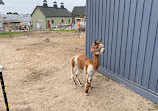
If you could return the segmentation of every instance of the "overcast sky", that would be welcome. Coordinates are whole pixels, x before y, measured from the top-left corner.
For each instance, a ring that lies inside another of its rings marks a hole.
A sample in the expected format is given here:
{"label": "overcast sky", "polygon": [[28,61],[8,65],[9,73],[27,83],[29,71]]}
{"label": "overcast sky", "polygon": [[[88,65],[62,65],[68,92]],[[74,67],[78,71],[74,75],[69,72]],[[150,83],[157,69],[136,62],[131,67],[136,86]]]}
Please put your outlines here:
{"label": "overcast sky", "polygon": [[[20,14],[31,14],[37,5],[41,5],[39,6],[43,5],[43,0],[1,0],[6,4],[4,5],[0,5],[0,13],[5,14],[8,12],[18,12]],[[72,11],[73,7],[76,6],[85,6],[86,4],[86,0],[47,0],[48,6],[53,6],[53,2],[56,1],[59,7],[60,5],[60,3],[63,2],[65,7],[66,8],[70,11]]]}

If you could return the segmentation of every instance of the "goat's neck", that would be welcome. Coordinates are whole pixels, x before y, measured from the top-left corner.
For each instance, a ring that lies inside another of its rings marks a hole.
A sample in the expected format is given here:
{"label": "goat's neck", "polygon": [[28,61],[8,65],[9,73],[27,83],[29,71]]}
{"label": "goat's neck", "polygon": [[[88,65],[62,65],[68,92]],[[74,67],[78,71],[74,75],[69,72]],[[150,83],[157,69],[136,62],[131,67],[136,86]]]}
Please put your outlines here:
{"label": "goat's neck", "polygon": [[95,70],[97,70],[99,66],[99,55],[94,54],[93,66]]}

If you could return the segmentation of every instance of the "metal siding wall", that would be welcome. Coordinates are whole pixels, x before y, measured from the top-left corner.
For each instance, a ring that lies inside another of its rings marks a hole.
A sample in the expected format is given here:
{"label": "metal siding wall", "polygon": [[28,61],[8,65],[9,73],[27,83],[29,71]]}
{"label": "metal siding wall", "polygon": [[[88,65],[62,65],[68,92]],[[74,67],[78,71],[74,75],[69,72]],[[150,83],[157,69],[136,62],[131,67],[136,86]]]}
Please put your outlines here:
{"label": "metal siding wall", "polygon": [[129,19],[128,31],[127,40],[126,51],[125,62],[124,67],[125,65],[124,72],[124,77],[127,79],[129,79],[129,73],[131,60],[130,62],[131,58],[132,50],[133,39],[134,31],[135,24],[136,12],[136,5],[138,0],[131,0],[130,6]]}
{"label": "metal siding wall", "polygon": [[[106,14],[105,18],[106,22],[105,20],[106,24],[105,29],[105,45],[104,43],[105,47],[107,53],[109,51],[108,46],[108,40],[109,34],[108,36],[109,25],[109,21],[110,13],[109,15],[110,9],[110,0],[106,0]],[[108,55],[106,53],[104,60],[104,67],[107,68],[107,59]]]}
{"label": "metal siding wall", "polygon": [[136,70],[135,82],[140,85],[142,85],[143,68],[143,67],[145,55],[146,46],[149,28],[149,26],[148,28],[150,20],[151,8],[152,4],[152,0],[145,0],[144,8],[143,13],[142,25],[141,32],[139,39],[140,39],[138,47],[137,59]]}
{"label": "metal siding wall", "polygon": [[[104,22],[105,14],[104,12],[103,14],[103,8],[104,10],[103,4],[104,6],[103,1],[106,1],[104,0],[100,0],[100,7],[99,5],[100,9],[99,13],[100,15],[100,23],[98,24],[101,24],[100,27],[99,31],[100,29],[100,33],[99,37],[102,38],[102,44],[104,41],[104,30],[102,30],[106,28],[104,28],[105,20]],[[104,61],[103,63],[104,59],[104,57],[105,56],[101,55],[100,60],[100,64],[103,68]]]}
{"label": "metal siding wall", "polygon": [[111,70],[111,66],[110,68],[111,64],[111,56],[112,44],[113,32],[112,34],[113,28],[114,14],[114,0],[110,0],[110,9],[109,14],[110,12],[109,21],[110,19],[109,24],[109,30],[108,34],[109,32],[108,39],[108,47],[107,60],[107,69]]}
{"label": "metal siding wall", "polygon": [[113,17],[114,15],[113,20],[114,18],[113,23],[113,29],[112,27],[113,33],[112,31],[113,35],[112,41],[111,56],[111,71],[114,72],[115,72],[115,64],[116,50],[115,52],[116,46],[116,41],[118,29],[118,23],[119,9],[119,1],[121,0],[115,0],[114,5],[114,13]]}
{"label": "metal siding wall", "polygon": [[152,7],[150,17],[150,23],[148,27],[149,27],[148,31],[148,35],[146,36],[148,36],[146,44],[145,56],[144,60],[143,73],[142,82],[142,86],[147,87],[145,88],[149,88],[149,83],[150,77],[151,71],[150,73],[151,67],[153,54],[154,46],[156,39],[156,34],[157,28],[156,30],[157,26],[158,14],[157,10],[158,12],[158,2],[157,0],[153,0],[152,3]]}
{"label": "metal siding wall", "polygon": [[151,76],[150,74],[149,88],[150,89],[154,91],[157,91],[158,92],[157,88],[158,86],[158,56],[157,58],[158,54],[158,50],[157,52],[158,46],[158,20],[157,22],[156,33],[155,37],[154,46],[152,60],[151,68],[150,72]]}
{"label": "metal siding wall", "polygon": [[116,50],[115,65],[115,73],[119,75],[119,70],[120,56],[121,46],[122,38],[123,26],[124,16],[123,18],[124,12],[125,7],[124,9],[125,5],[125,0],[120,0],[120,5],[119,3],[120,8],[119,6],[119,11],[118,26],[118,30],[116,42]]}
{"label": "metal siding wall", "polygon": [[124,69],[125,57],[125,53],[127,46],[126,45],[128,37],[127,38],[128,32],[129,19],[129,15],[130,11],[129,13],[130,5],[131,0],[130,2],[130,0],[126,0],[125,3],[124,19],[123,23],[122,38],[121,46],[120,57],[120,63],[119,74],[122,76],[124,76]]}
{"label": "metal siding wall", "polygon": [[[102,43],[105,44],[105,36],[106,32],[105,34],[106,22],[106,18],[105,20],[106,16],[106,0],[103,0],[102,3],[103,10],[102,13],[103,17],[102,15],[103,19],[102,17]],[[103,68],[105,63],[104,60],[105,62],[105,54],[101,56],[103,57],[101,59],[103,64],[102,65]]]}
{"label": "metal siding wall", "polygon": [[[86,44],[89,44],[90,32],[89,34],[90,28],[90,12],[89,14],[90,10],[90,2],[86,1],[87,9],[86,7],[86,12],[89,12],[87,13],[86,24],[87,22],[86,29],[86,33],[87,31],[86,36]],[[86,45],[86,56],[90,57],[89,56],[89,45]]]}
{"label": "metal siding wall", "polygon": [[134,13],[136,13],[135,20],[135,25],[133,35],[132,47],[131,54],[130,63],[129,76],[129,80],[130,80],[134,82],[135,77],[136,65],[137,59],[136,59],[138,51],[139,38],[142,25],[142,19],[143,13],[142,13],[144,9],[144,0],[137,0],[136,12]]}
{"label": "metal siding wall", "polygon": [[[94,7],[90,10],[93,10],[92,17],[92,21],[93,27],[92,25],[93,30],[92,32],[93,34],[91,41],[92,39],[91,44],[92,45],[93,44],[95,40],[95,35],[96,37],[95,33],[96,35],[96,3],[97,1],[96,0],[92,0],[92,5]],[[94,59],[93,55],[92,54],[91,52],[91,58]]]}
{"label": "metal siding wall", "polygon": [[157,103],[158,103],[158,12],[157,14],[158,6],[158,0],[87,0],[87,27],[86,50],[86,55],[91,58],[94,58],[90,50],[92,44],[93,44],[94,40],[98,40],[103,39],[102,43],[105,45],[106,53],[100,56],[100,66],[99,71],[110,77],[115,80],[125,85],[141,95]]}

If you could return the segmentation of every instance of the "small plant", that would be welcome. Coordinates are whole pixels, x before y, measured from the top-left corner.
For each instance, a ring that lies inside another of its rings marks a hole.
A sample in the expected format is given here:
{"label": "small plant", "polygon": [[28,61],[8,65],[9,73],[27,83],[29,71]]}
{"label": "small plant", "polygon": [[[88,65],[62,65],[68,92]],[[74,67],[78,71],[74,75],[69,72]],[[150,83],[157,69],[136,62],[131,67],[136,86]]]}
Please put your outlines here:
{"label": "small plant", "polygon": [[105,78],[105,82],[109,81],[109,78]]}
{"label": "small plant", "polygon": [[158,109],[158,104],[155,104],[154,107],[156,109]]}
{"label": "small plant", "polygon": [[99,75],[95,77],[99,77],[97,78],[102,77],[104,77]]}
{"label": "small plant", "polygon": [[78,31],[76,30],[49,30],[52,31],[56,31],[61,32],[59,31],[64,32],[62,31],[66,32],[73,31]]}

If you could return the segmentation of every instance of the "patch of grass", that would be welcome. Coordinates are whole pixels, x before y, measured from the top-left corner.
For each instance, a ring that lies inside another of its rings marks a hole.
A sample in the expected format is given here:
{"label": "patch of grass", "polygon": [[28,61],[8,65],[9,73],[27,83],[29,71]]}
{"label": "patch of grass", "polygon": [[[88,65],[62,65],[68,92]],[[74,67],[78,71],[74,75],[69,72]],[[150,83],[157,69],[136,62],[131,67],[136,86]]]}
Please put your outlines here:
{"label": "patch of grass", "polygon": [[[106,78],[104,76],[98,75],[96,76],[97,78],[102,78],[102,80],[105,80],[105,82],[109,81],[109,78]],[[103,77],[103,78],[102,77]]]}
{"label": "patch of grass", "polygon": [[63,32],[76,31],[78,30],[50,30],[50,31]]}
{"label": "patch of grass", "polygon": [[158,109],[158,104],[155,104],[154,107],[156,109]]}
{"label": "patch of grass", "polygon": [[[2,32],[1,34],[0,32],[0,37],[9,36],[9,32]],[[18,31],[16,32],[11,32],[11,36],[12,34],[16,34],[28,32],[30,31]]]}
{"label": "patch of grass", "polygon": [[101,78],[99,77],[104,77],[99,75],[95,77]]}
{"label": "patch of grass", "polygon": [[105,78],[105,82],[109,81],[109,78]]}

